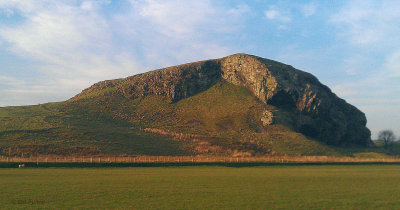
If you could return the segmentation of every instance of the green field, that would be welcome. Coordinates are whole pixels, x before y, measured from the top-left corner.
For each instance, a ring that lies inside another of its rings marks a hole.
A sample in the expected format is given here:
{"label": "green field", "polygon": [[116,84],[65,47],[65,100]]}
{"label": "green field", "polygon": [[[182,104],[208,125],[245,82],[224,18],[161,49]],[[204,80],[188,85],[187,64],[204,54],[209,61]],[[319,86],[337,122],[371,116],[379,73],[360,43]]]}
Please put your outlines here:
{"label": "green field", "polygon": [[228,167],[164,167],[142,168],[110,168],[84,169],[63,168],[35,169],[0,169],[0,208],[11,209],[42,208],[102,208],[108,208],[171,209],[269,209],[273,208],[292,209],[377,209],[400,209],[400,203],[399,197],[400,191],[400,165],[369,165],[327,166],[282,166],[234,168]]}

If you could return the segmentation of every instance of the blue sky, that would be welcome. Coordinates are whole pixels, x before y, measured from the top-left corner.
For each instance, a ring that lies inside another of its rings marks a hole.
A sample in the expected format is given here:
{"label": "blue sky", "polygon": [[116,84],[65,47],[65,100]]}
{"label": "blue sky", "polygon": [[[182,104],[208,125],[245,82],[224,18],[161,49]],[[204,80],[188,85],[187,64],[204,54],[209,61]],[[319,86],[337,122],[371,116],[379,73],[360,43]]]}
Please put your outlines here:
{"label": "blue sky", "polygon": [[384,129],[391,129],[400,136],[400,1],[371,1],[361,0],[339,1],[223,1],[133,0],[129,1],[31,0],[0,0],[0,106],[24,105],[66,100],[97,81],[124,77],[158,68],[205,59],[221,57],[240,52],[252,54],[282,62],[313,74],[332,89],[336,94],[366,113],[369,127],[375,137],[378,131]]}

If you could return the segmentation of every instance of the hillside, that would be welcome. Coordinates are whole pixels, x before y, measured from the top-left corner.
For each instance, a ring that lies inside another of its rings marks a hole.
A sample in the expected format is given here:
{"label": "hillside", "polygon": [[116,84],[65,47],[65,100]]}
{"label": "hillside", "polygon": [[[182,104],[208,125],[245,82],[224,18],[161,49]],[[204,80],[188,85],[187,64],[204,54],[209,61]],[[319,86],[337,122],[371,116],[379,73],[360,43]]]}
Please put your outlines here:
{"label": "hillside", "polygon": [[363,147],[371,144],[369,129],[365,127],[366,119],[364,114],[338,97],[312,75],[281,63],[245,54],[236,54],[225,58],[191,63],[157,70],[123,79],[103,81],[95,84],[69,100],[63,102],[29,106],[0,108],[0,155],[21,155],[54,154],[61,155],[82,154],[93,155],[104,154],[127,155],[226,155],[239,156],[262,155],[340,155],[345,147],[352,146]]}

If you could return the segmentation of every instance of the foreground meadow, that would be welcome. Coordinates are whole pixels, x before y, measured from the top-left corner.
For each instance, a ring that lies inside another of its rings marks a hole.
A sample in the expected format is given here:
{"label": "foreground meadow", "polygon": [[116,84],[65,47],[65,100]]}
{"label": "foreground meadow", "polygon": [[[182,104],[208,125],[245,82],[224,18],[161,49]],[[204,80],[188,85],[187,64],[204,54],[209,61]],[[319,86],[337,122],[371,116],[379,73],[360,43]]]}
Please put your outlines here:
{"label": "foreground meadow", "polygon": [[355,209],[366,208],[399,209],[400,205],[399,195],[400,191],[400,165],[365,165],[327,166],[280,166],[235,168],[227,167],[169,167],[135,168],[55,168],[41,169],[37,168],[11,169],[0,169],[0,208],[4,209],[49,208],[107,208],[172,209],[195,209],[199,208],[208,209],[261,209],[269,208],[302,209],[319,208]]}

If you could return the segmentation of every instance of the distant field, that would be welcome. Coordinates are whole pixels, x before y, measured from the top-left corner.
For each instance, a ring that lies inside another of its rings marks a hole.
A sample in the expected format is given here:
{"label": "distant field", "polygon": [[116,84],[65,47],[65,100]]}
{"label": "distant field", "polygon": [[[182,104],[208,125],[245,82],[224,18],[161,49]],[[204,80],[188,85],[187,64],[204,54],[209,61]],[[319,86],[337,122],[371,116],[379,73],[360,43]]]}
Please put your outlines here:
{"label": "distant field", "polygon": [[0,169],[0,200],[1,208],[10,209],[41,208],[118,208],[125,209],[130,208],[153,209],[195,209],[199,208],[208,209],[264,209],[272,208],[295,209],[308,209],[312,208],[323,209],[367,209],[400,209],[400,201],[397,197],[400,193],[400,165],[358,165],[341,166],[282,166],[234,168],[226,167],[168,167],[146,168],[101,168],[93,169],[85,168],[81,169],[61,168],[35,169],[26,168],[22,169]]}

